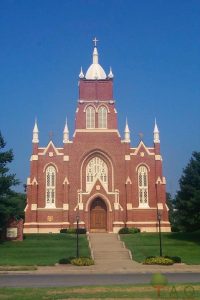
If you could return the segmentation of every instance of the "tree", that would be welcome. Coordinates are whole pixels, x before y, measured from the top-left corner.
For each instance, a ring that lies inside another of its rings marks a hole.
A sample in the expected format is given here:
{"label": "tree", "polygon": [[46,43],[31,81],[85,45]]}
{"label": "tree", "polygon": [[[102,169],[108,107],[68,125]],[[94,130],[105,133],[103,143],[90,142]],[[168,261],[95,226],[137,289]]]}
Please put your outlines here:
{"label": "tree", "polygon": [[168,207],[169,211],[168,210],[169,219],[170,225],[171,223],[171,228],[172,232],[177,231],[178,231],[177,225],[176,222],[176,216],[175,205],[175,201],[172,197],[170,193],[167,192],[166,195],[166,203]]}
{"label": "tree", "polygon": [[175,201],[176,217],[177,223],[180,229],[184,231],[194,231],[200,229],[200,152],[193,152],[192,156],[188,164],[184,170],[179,182],[180,184],[180,189],[177,194]]}
{"label": "tree", "polygon": [[0,131],[0,236],[5,229],[7,224],[7,223],[10,218],[21,217],[22,215],[23,210],[23,206],[25,203],[25,196],[22,194],[17,193],[12,190],[12,187],[20,183],[19,182],[15,177],[15,174],[9,174],[9,168],[6,166],[13,161],[13,154],[12,150],[9,150],[5,151],[4,149],[6,145],[6,144],[2,135]]}

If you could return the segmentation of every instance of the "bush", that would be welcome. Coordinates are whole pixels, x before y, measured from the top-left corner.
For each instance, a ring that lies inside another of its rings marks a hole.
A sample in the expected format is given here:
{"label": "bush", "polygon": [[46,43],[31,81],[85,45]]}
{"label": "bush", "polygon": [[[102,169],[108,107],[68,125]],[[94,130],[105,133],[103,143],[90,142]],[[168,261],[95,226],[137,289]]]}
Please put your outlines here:
{"label": "bush", "polygon": [[59,264],[71,264],[71,260],[75,259],[73,258],[75,257],[65,257],[67,258],[63,258],[59,260]]}
{"label": "bush", "polygon": [[65,229],[61,229],[60,232],[61,233],[67,233],[68,231],[68,229],[64,228]]}
{"label": "bush", "polygon": [[71,264],[78,266],[87,266],[94,265],[94,260],[90,258],[86,257],[82,257],[78,258],[75,258],[71,260]]}
{"label": "bush", "polygon": [[[79,228],[78,231],[79,234],[86,234],[86,229],[84,228]],[[74,231],[77,233],[77,230]]]}
{"label": "bush", "polygon": [[146,258],[144,262],[143,263],[143,264],[152,265],[173,265],[174,263],[174,261],[172,259],[163,257],[149,257],[151,258]]}
{"label": "bush", "polygon": [[[77,229],[75,228],[71,228],[67,229],[61,229],[60,232],[61,233],[76,234],[77,233]],[[78,231],[79,234],[86,234],[86,229],[84,228],[79,228]]]}
{"label": "bush", "polygon": [[168,258],[174,261],[174,263],[181,263],[182,261],[181,262],[181,257],[177,256],[165,256],[163,257]]}
{"label": "bush", "polygon": [[140,231],[140,229],[139,228],[131,227],[133,228],[124,227],[119,230],[119,234],[133,234],[141,232]]}

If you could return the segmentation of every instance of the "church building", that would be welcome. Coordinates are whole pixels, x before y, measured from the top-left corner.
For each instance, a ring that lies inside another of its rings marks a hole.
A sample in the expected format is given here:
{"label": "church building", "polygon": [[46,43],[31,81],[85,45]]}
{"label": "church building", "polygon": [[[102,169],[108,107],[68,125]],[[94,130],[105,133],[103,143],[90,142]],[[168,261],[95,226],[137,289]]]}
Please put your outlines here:
{"label": "church building", "polygon": [[70,139],[67,121],[64,127],[63,136],[63,144],[57,147],[52,140],[45,146],[39,146],[39,133],[36,121],[34,126],[32,143],[33,148],[30,160],[30,175],[27,179],[27,205],[25,211],[24,233],[58,233],[62,228],[75,228],[78,217],[80,227],[86,228],[88,232],[118,232],[121,227],[138,227],[141,231],[154,232],[158,230],[158,216],[161,216],[161,231],[170,231],[170,224],[168,220],[168,208],[166,204],[166,181],[162,169],[162,157],[160,151],[160,141],[159,132],[156,122],[153,133],[152,146],[148,147],[141,139],[138,145],[132,146],[129,127],[126,121],[123,139],[120,135],[117,122],[117,113],[113,91],[114,76],[111,68],[107,76],[98,59],[97,41],[95,38],[92,63],[84,75],[82,68],[79,77],[77,109],[75,115],[75,128],[72,139]]}

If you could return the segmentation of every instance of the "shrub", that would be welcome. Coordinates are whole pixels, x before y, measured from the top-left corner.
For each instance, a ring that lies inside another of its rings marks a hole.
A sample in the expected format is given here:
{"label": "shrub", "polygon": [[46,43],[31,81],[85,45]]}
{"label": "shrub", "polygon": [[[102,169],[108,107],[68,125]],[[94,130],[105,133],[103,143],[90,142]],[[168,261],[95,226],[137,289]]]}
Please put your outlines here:
{"label": "shrub", "polygon": [[[60,232],[61,233],[76,234],[77,233],[77,229],[75,228],[71,228],[67,229],[61,229]],[[86,229],[84,228],[79,228],[78,231],[79,234],[86,234]]]}
{"label": "shrub", "polygon": [[67,258],[63,258],[59,260],[59,264],[69,264],[72,262],[70,261],[74,259],[74,257],[65,257]]}
{"label": "shrub", "polygon": [[163,257],[152,257],[150,258],[146,258],[144,262],[143,263],[143,264],[152,265],[156,264],[157,265],[173,265],[174,263],[174,261],[172,259]]}
{"label": "shrub", "polygon": [[[78,231],[79,234],[86,234],[86,229],[84,228],[79,228]],[[77,233],[77,229],[75,232]]]}
{"label": "shrub", "polygon": [[133,234],[141,232],[140,231],[140,229],[139,228],[131,227],[133,228],[124,227],[119,230],[119,234]]}
{"label": "shrub", "polygon": [[71,264],[78,266],[87,266],[94,265],[94,260],[90,258],[86,257],[82,257],[78,258],[75,258],[71,260]]}
{"label": "shrub", "polygon": [[71,234],[75,234],[76,230],[75,228],[69,228],[67,231],[67,233]]}
{"label": "shrub", "polygon": [[137,228],[132,227],[134,228],[129,228],[129,232],[132,234],[138,233],[141,231],[139,230],[141,229]]}
{"label": "shrub", "polygon": [[60,233],[67,233],[68,231],[68,229],[64,228],[60,230]]}
{"label": "shrub", "polygon": [[181,263],[182,261],[181,262],[181,257],[177,256],[165,256],[163,257],[168,258],[172,260],[173,260],[174,263]]}

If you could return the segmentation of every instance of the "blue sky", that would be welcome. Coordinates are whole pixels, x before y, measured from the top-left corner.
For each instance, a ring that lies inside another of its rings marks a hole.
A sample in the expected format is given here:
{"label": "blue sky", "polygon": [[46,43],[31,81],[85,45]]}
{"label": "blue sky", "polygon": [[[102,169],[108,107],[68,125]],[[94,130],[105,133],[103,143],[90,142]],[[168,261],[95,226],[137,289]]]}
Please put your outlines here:
{"label": "blue sky", "polygon": [[78,95],[78,76],[81,65],[85,72],[91,63],[92,46],[92,39],[96,36],[100,41],[98,47],[100,59],[100,63],[107,73],[111,65],[115,76],[114,85],[114,92],[118,113],[119,129],[122,135],[127,116],[131,133],[132,146],[136,146],[139,141],[138,133],[143,132],[146,146],[151,146],[153,142],[153,128],[155,116],[160,130],[161,148],[164,161],[164,173],[167,179],[167,190],[174,194],[178,187],[178,181],[194,150],[200,151],[200,120],[199,116],[200,104],[200,1],[188,0],[151,1],[147,0],[105,0],[71,0],[0,0],[0,129],[7,143],[7,147],[14,150],[15,159],[11,166],[11,171],[15,173],[22,183],[18,190],[23,190],[22,186],[29,174],[29,160],[32,149],[32,131],[35,117],[37,116],[40,133],[40,146],[44,146],[48,143],[50,130],[54,131],[54,141],[57,146],[62,146],[62,132],[67,115],[71,138],[74,130],[74,118]]}

